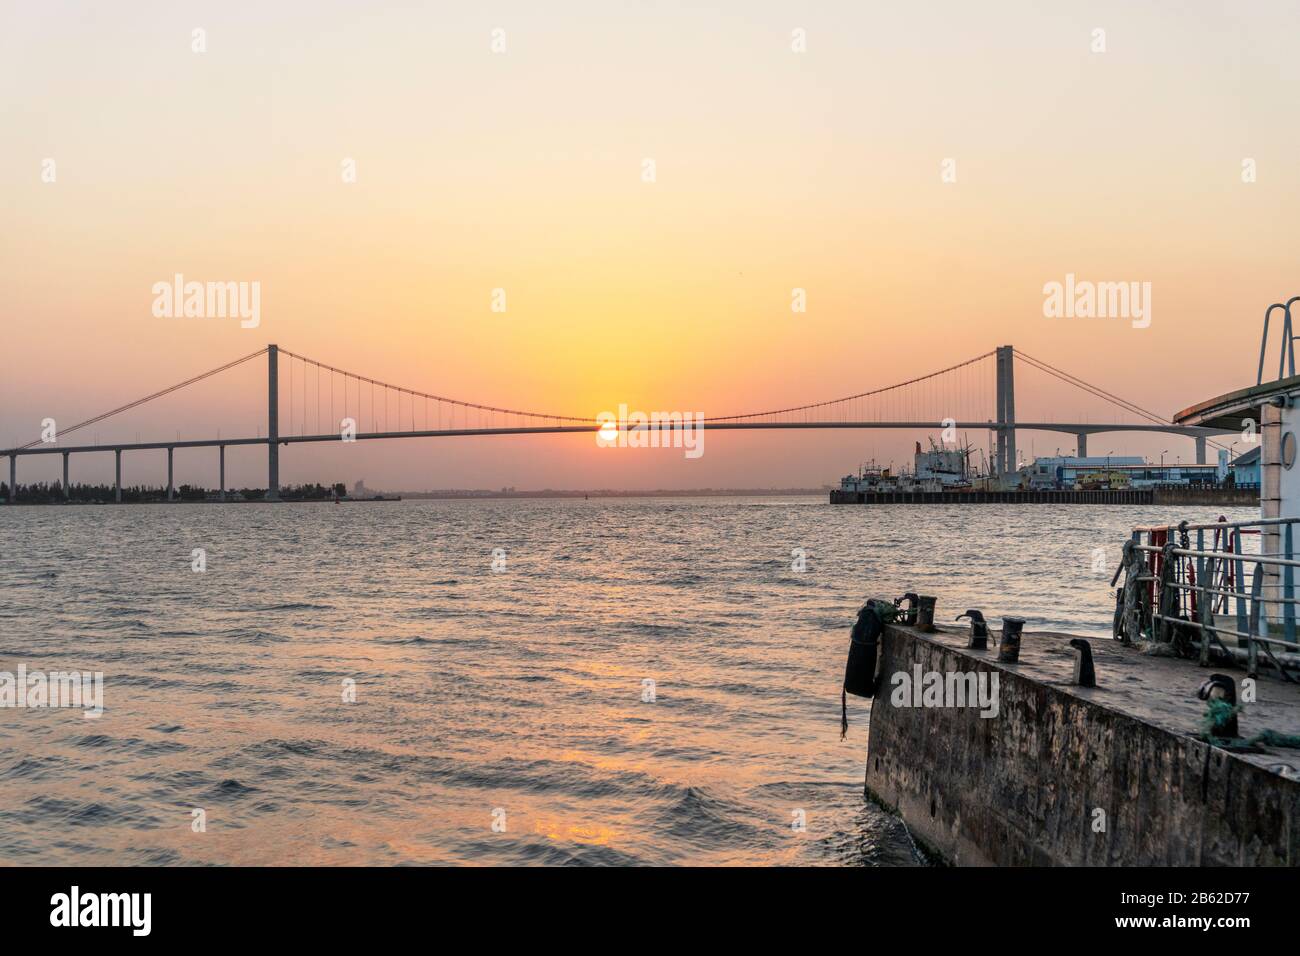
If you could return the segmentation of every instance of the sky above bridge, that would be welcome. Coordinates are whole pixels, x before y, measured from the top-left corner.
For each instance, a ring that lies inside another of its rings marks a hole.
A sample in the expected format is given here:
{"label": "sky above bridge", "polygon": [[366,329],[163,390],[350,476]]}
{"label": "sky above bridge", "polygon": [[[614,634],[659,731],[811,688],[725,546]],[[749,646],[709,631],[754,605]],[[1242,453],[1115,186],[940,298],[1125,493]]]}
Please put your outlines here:
{"label": "sky above bridge", "polygon": [[[43,418],[72,423],[271,343],[396,384],[476,402],[583,415],[628,408],[715,415],[813,402],[907,379],[1010,344],[1163,414],[1254,380],[1263,308],[1300,290],[1296,225],[1300,221],[1299,8],[1295,3],[550,3],[0,3],[0,286],[4,291],[0,378],[0,447],[38,438]],[[387,489],[820,486],[872,459],[902,463],[925,433],[763,432],[712,435],[698,459],[674,449],[598,448],[590,436],[424,440],[286,449],[282,481],[356,481]],[[265,371],[257,361],[81,434],[77,443],[265,434]],[[180,274],[186,281],[258,284],[258,316],[168,314],[155,288]],[[1020,419],[1103,421],[1115,411],[1044,376],[1017,369]],[[1050,314],[1049,285],[1132,289],[1122,315]],[[1191,458],[1190,440],[1117,434],[1089,439],[1090,452]],[[927,397],[958,420],[987,414],[992,400],[991,378]],[[177,455],[177,482],[215,483],[215,451]],[[230,452],[232,484],[264,484],[265,450]],[[162,453],[138,454],[124,465],[127,482],[166,480]],[[1070,450],[1066,436],[1020,433],[1023,455]],[[111,456],[74,463],[74,478],[110,480]],[[23,480],[57,476],[54,457],[22,460]]]}

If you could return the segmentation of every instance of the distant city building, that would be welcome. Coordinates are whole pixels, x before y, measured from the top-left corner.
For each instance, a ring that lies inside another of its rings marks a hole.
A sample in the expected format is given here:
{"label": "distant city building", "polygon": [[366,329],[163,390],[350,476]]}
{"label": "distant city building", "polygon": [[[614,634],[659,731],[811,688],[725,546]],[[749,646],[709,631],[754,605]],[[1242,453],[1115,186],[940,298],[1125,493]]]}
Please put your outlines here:
{"label": "distant city building", "polygon": [[352,495],[353,498],[362,498],[371,496],[373,493],[365,485],[364,480],[359,480],[355,483]]}
{"label": "distant city building", "polygon": [[1050,456],[1036,459],[1030,464],[1021,469],[1022,484],[1033,490],[1074,489],[1079,482],[1080,476],[1111,471],[1124,466],[1145,466],[1145,460],[1137,456]]}
{"label": "distant city building", "polygon": [[1229,469],[1223,464],[1150,463],[1137,456],[1095,456],[1085,457],[1057,456],[1037,459],[1021,471],[1023,486],[1035,490],[1094,488],[1149,488],[1159,486],[1215,486],[1222,483]]}
{"label": "distant city building", "polygon": [[1169,464],[1163,465],[1149,463],[1137,466],[1120,466],[1112,470],[1128,476],[1130,487],[1139,488],[1174,485],[1193,486],[1217,486],[1221,481],[1218,465],[1212,464]]}
{"label": "distant city building", "polygon": [[1260,475],[1261,449],[1257,447],[1239,456],[1229,465],[1228,469],[1236,487],[1258,488],[1260,484]]}
{"label": "distant city building", "polygon": [[[1259,487],[1259,453],[1256,449],[1229,464],[1226,454],[1220,454],[1218,463],[1150,463],[1140,456],[1054,456],[1038,458],[1020,468],[1015,479],[1007,487],[1029,490],[1093,490],[1144,489],[1164,486],[1217,487],[1226,483],[1231,475],[1238,487]],[[873,465],[841,479],[840,490],[847,492],[939,491],[983,488],[986,479],[970,473],[968,450],[934,444],[924,452],[919,442],[915,446],[914,470],[897,474]]]}

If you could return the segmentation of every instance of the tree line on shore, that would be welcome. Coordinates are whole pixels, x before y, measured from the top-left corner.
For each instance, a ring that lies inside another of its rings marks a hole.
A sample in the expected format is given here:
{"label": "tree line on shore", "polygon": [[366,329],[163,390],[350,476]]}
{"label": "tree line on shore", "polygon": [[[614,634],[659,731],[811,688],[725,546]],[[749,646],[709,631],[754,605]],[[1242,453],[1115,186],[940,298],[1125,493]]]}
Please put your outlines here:
{"label": "tree line on shore", "polygon": [[[110,484],[69,483],[66,497],[61,481],[18,484],[13,501],[20,504],[55,504],[67,501],[82,503],[113,503],[116,499],[114,486]],[[335,497],[347,497],[346,485],[341,482],[329,486],[316,483],[284,486],[279,493],[282,500],[329,500]],[[165,502],[167,498],[166,486],[122,485],[121,498],[123,503]],[[215,499],[220,490],[185,484],[175,487],[174,500],[191,502]],[[266,488],[227,488],[226,493],[227,500],[263,500],[266,495]],[[8,482],[0,482],[0,496],[7,504],[11,499]]]}

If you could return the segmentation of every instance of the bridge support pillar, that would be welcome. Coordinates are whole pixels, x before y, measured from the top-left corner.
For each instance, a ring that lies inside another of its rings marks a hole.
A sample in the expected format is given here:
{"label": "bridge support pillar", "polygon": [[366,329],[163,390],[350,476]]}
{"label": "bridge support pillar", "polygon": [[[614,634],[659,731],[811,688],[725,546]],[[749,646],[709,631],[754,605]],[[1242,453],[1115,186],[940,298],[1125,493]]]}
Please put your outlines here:
{"label": "bridge support pillar", "polygon": [[1087,433],[1081,433],[1076,436],[1077,440],[1076,445],[1076,456],[1082,458],[1087,457]]}
{"label": "bridge support pillar", "polygon": [[268,369],[268,485],[265,500],[272,501],[279,500],[279,478],[278,405],[278,346],[273,344],[268,346],[267,355]]}
{"label": "bridge support pillar", "polygon": [[10,455],[10,459],[8,491],[7,499],[9,504],[16,504],[16,455]]}
{"label": "bridge support pillar", "polygon": [[1015,419],[1014,390],[1014,358],[1013,345],[997,347],[996,356],[996,384],[998,419],[999,423],[997,456],[999,473],[1008,476],[1015,473],[1017,465],[1016,437],[1014,425]]}
{"label": "bridge support pillar", "polygon": [[225,489],[225,459],[226,445],[219,445],[219,499],[222,503],[226,500]]}
{"label": "bridge support pillar", "polygon": [[993,456],[993,470],[996,475],[1000,476],[1004,474],[1004,469],[1006,456],[1005,447],[1005,432],[1001,423],[1005,421],[1006,416],[1005,401],[1005,392],[1003,386],[1003,355],[1000,347],[996,355],[996,417],[997,425],[995,430],[996,446]]}
{"label": "bridge support pillar", "polygon": [[69,466],[70,452],[62,452],[63,466],[63,471],[62,484],[63,496],[65,500],[70,500],[69,475]]}
{"label": "bridge support pillar", "polygon": [[174,493],[173,476],[173,467],[174,447],[170,446],[167,449],[168,474],[167,497],[167,501],[172,501]]}
{"label": "bridge support pillar", "polygon": [[121,487],[121,467],[122,449],[114,449],[115,455],[115,502],[120,504],[122,500]]}
{"label": "bridge support pillar", "polygon": [[1195,439],[1195,444],[1196,462],[1199,464],[1207,464],[1207,441],[1206,437],[1202,435]]}

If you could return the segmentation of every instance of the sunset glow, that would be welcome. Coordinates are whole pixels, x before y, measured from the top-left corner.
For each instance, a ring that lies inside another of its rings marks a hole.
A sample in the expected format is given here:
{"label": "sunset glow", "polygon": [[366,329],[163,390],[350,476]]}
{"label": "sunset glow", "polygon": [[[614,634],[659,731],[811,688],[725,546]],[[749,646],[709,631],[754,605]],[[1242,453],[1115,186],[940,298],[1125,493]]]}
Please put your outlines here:
{"label": "sunset glow", "polygon": [[[1094,4],[1087,12],[1029,2],[923,10],[744,4],[744,12],[574,3],[557,17],[526,3],[499,4],[490,17],[452,8],[186,5],[135,3],[130,18],[56,3],[9,4],[0,38],[0,76],[24,101],[7,104],[1,174],[7,183],[0,265],[7,314],[0,444],[31,441],[45,415],[74,422],[272,342],[385,381],[476,402],[585,415],[621,404],[722,414],[850,395],[1011,343],[1167,414],[1176,406],[1143,375],[1152,354],[1173,366],[1200,354],[1216,329],[1257,329],[1269,289],[1285,287],[1293,272],[1300,129],[1283,121],[1300,74],[1291,46],[1298,14],[1290,3],[1250,3],[1251,56],[1223,56],[1236,14],[1212,7],[1191,18],[1157,4]],[[298,448],[284,458],[287,479],[360,478],[389,487],[743,486],[759,468],[773,485],[820,485],[869,458],[906,460],[914,435],[720,434],[698,462],[665,452],[601,456],[586,438],[461,439],[454,449],[373,443],[344,459],[330,448]],[[97,438],[176,435],[250,432],[265,421],[264,390],[252,375],[103,424]],[[1155,315],[1150,327],[1043,317],[1043,286],[1066,276],[1151,282]],[[262,322],[154,317],[152,286],[179,273],[196,280],[260,281]],[[1250,362],[1235,355],[1187,385],[1186,401],[1235,383]],[[232,475],[253,482],[257,456],[231,452]],[[1100,416],[1103,408],[1049,394],[1063,413]],[[1088,50],[1094,21],[1106,23],[1111,46],[1103,57]],[[132,480],[157,474],[157,463],[138,456],[125,464]],[[180,478],[198,481],[209,462],[181,455]],[[1144,437],[1116,437],[1119,451],[1161,451]],[[808,53],[790,53],[793,26],[806,30]],[[201,19],[207,52],[191,53],[190,34]],[[491,29],[507,29],[507,52],[492,54]],[[1258,181],[1242,184],[1243,157],[1256,160]],[[791,313],[792,289],[806,290],[807,312]],[[41,181],[43,159],[57,161],[57,183]],[[945,158],[954,159],[956,182],[942,181]],[[1041,454],[1059,441],[1027,435]],[[104,479],[107,461],[85,462]]]}

